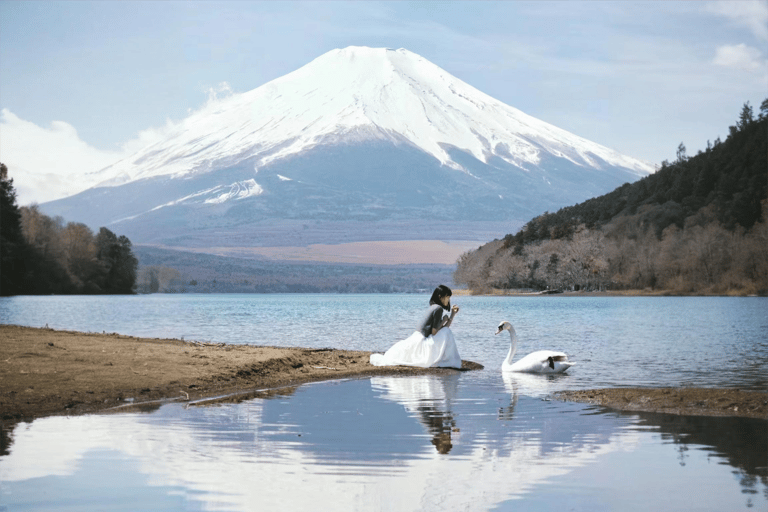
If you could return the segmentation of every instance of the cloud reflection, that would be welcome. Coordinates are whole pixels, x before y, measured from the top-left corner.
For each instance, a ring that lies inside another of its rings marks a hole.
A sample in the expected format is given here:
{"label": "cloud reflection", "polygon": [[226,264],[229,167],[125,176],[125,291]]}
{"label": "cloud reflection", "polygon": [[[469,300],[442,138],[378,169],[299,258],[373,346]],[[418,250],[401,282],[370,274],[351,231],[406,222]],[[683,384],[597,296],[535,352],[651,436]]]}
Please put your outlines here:
{"label": "cloud reflection", "polygon": [[[587,440],[578,432],[568,431],[558,449],[543,449],[549,439],[558,439],[572,422],[574,416],[541,408],[540,401],[521,396],[517,404],[520,416],[513,422],[497,421],[495,402],[479,397],[462,397],[458,378],[426,376],[422,377],[376,378],[369,382],[358,380],[299,388],[295,396],[208,407],[187,409],[173,403],[151,414],[119,414],[47,418],[16,426],[9,455],[0,458],[0,477],[7,496],[29,504],[38,496],[15,496],[13,483],[56,475],[77,478],[82,461],[105,449],[135,460],[151,486],[185,488],[208,509],[249,510],[256,508],[295,510],[317,510],[319,504],[339,510],[418,510],[489,509],[506,500],[522,495],[548,479],[591,463],[608,452],[634,449],[640,433],[616,432]],[[416,420],[430,440],[423,451],[407,457],[393,452],[379,471],[365,452],[343,455],[349,448],[346,440],[359,435],[370,442],[401,435],[375,412],[391,413],[386,402],[400,404],[408,415],[397,422]],[[325,404],[312,414],[354,414],[362,423],[339,422],[334,438],[322,438],[311,416],[296,410],[301,400]],[[347,393],[364,396],[366,387],[374,393],[369,408],[362,411],[340,410],[328,396]],[[334,460],[319,451],[325,441],[340,455]],[[358,434],[344,429],[363,429]]]}

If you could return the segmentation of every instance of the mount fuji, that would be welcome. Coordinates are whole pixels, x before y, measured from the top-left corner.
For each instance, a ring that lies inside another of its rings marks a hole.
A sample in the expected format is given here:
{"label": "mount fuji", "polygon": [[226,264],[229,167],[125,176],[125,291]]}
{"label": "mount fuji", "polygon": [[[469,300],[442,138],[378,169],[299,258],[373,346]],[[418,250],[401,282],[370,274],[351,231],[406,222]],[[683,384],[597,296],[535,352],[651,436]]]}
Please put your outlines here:
{"label": "mount fuji", "polygon": [[352,46],[328,52],[295,71],[255,89],[212,102],[178,123],[167,138],[89,176],[100,184],[79,194],[40,205],[44,212],[95,227],[105,226],[128,236],[134,243],[184,247],[302,246],[307,244],[383,240],[487,240],[509,233],[537,214],[580,202],[652,173],[653,167],[534,118],[483,93],[410,51]]}

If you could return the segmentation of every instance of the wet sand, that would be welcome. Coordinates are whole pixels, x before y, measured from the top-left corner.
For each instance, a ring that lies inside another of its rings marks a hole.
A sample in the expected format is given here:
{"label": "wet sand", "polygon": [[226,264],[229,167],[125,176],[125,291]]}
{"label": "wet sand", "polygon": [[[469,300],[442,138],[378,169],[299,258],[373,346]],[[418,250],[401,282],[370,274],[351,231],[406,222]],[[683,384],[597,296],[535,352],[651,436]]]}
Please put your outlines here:
{"label": "wet sand", "polygon": [[707,416],[732,416],[758,418],[768,420],[768,393],[735,389],[697,388],[610,388],[559,392],[554,395],[558,399],[604,406],[624,411],[655,412],[682,415]]}
{"label": "wet sand", "polygon": [[[0,423],[12,423],[49,415],[78,414],[107,410],[129,404],[137,404],[163,400],[193,400],[322,380],[377,375],[441,374],[458,371],[453,369],[425,369],[406,367],[376,367],[369,364],[370,352],[329,349],[314,349],[215,344],[173,339],[146,339],[112,333],[87,333],[6,325],[0,325]],[[481,365],[464,360],[463,370],[482,369]]]}

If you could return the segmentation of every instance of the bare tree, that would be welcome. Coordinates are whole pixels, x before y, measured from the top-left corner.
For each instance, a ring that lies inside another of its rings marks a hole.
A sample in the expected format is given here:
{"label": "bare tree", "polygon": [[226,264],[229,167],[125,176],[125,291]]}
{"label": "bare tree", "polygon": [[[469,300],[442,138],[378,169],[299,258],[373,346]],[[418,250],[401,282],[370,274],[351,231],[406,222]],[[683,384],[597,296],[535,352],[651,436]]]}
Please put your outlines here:
{"label": "bare tree", "polygon": [[98,290],[96,283],[95,285],[97,260],[96,256],[97,252],[93,232],[85,224],[69,222],[62,231],[61,235],[66,265],[73,283],[79,291],[87,292],[93,292]]}

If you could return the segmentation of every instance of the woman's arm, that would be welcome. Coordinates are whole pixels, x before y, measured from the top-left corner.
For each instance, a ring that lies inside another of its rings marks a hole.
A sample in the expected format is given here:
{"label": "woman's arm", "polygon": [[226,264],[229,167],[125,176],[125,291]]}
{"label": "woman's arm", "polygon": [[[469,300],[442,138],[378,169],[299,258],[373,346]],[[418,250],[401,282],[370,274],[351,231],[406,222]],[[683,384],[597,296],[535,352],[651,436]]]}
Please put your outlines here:
{"label": "woman's arm", "polygon": [[436,328],[432,327],[432,335],[436,335],[438,331],[444,327],[450,327],[453,319],[459,310],[458,306],[454,305],[451,310],[450,317],[442,317],[442,312],[441,315],[442,321],[440,325]]}

